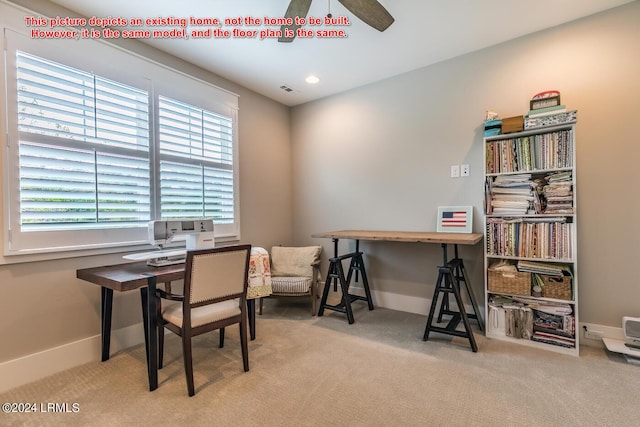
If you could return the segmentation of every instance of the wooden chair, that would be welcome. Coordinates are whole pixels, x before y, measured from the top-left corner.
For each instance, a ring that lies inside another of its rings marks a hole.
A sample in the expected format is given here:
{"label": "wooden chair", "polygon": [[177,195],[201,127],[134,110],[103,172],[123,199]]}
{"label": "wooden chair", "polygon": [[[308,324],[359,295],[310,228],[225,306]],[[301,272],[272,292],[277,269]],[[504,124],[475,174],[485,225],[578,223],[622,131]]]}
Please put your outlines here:
{"label": "wooden chair", "polygon": [[[161,289],[157,290],[158,302],[157,306],[158,316],[159,368],[163,366],[164,331],[165,327],[182,338],[184,364],[189,396],[193,396],[195,392],[194,387],[191,338],[198,335],[234,324],[239,323],[244,371],[249,371],[247,336],[247,306],[246,301],[248,269],[251,245],[241,245],[214,249],[196,250],[187,252],[183,295],[173,294]],[[162,307],[162,299],[183,302]]]}
{"label": "wooden chair", "polygon": [[[271,274],[272,296],[276,297],[287,296],[310,296],[311,300],[311,313],[314,317],[317,313],[316,302],[318,298],[317,289],[317,283],[319,276],[320,257],[322,252],[322,246],[291,247],[273,246],[270,254]],[[259,313],[262,314],[263,308],[263,298],[260,298]]]}

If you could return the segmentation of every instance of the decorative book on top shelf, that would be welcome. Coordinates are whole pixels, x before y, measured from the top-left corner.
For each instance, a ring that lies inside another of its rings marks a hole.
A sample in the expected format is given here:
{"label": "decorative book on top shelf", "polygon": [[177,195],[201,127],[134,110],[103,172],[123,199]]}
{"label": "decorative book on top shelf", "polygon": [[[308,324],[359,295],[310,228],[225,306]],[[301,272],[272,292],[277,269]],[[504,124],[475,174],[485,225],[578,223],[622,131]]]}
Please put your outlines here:
{"label": "decorative book on top shelf", "polygon": [[576,356],[579,356],[578,309],[577,227],[575,156],[575,122],[530,130],[505,135],[484,137],[485,166],[485,301],[488,320],[486,333],[489,337]]}

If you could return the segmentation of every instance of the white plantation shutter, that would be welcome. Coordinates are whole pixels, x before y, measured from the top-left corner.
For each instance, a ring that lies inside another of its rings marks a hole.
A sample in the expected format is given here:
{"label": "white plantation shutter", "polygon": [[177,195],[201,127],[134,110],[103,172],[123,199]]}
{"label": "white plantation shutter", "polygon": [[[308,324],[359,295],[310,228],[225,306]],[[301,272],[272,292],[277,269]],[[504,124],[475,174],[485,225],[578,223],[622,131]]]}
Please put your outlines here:
{"label": "white plantation shutter", "polygon": [[149,167],[148,160],[101,153],[93,151],[68,149],[54,146],[20,142],[20,180],[21,226],[23,231],[36,230],[85,228],[89,224],[108,222],[115,223],[119,226],[146,223],[149,219]]}
{"label": "white plantation shutter", "polygon": [[150,202],[149,117],[148,94],[144,91],[104,79],[97,76],[17,51],[19,147],[20,177],[20,222],[22,231],[87,228],[101,222],[120,227],[145,225],[151,217]]}
{"label": "white plantation shutter", "polygon": [[213,218],[216,223],[229,224],[234,222],[233,147],[233,122],[231,118],[195,107],[175,100],[160,96],[159,101],[159,138],[161,215],[163,219],[176,219],[198,217]]}
{"label": "white plantation shutter", "polygon": [[24,34],[4,28],[4,67],[0,67],[0,75],[5,75],[7,141],[2,170],[6,191],[4,199],[4,255],[29,255],[25,259],[44,259],[71,256],[54,252],[81,251],[85,254],[132,250],[134,245],[148,245],[147,224],[151,219],[186,218],[214,218],[216,238],[222,241],[239,239],[237,144],[237,120],[238,96],[203,81],[103,42],[89,39],[37,41]]}

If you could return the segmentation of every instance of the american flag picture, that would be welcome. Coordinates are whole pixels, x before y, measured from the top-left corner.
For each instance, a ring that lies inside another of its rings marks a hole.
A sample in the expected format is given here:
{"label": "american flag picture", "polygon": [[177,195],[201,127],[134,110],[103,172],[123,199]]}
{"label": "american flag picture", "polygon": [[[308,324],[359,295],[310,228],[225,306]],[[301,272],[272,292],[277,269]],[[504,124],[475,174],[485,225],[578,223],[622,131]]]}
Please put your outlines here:
{"label": "american flag picture", "polygon": [[438,217],[437,232],[452,232],[467,233],[471,232],[472,220],[472,207],[438,207]]}
{"label": "american flag picture", "polygon": [[467,224],[467,216],[466,212],[462,211],[450,212],[442,212],[442,226],[446,228],[449,227],[460,227],[464,228]]}

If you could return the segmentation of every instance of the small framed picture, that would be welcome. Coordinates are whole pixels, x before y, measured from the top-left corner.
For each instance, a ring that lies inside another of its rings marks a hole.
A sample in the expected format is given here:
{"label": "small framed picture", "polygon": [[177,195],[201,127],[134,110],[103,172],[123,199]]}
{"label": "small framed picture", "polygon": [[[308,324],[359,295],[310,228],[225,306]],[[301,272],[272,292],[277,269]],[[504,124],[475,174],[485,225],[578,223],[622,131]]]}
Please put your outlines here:
{"label": "small framed picture", "polygon": [[473,217],[473,206],[447,206],[445,207],[438,207],[437,232],[466,233],[472,233]]}

